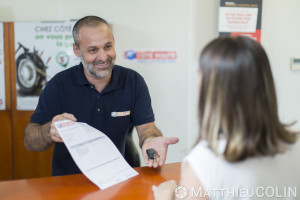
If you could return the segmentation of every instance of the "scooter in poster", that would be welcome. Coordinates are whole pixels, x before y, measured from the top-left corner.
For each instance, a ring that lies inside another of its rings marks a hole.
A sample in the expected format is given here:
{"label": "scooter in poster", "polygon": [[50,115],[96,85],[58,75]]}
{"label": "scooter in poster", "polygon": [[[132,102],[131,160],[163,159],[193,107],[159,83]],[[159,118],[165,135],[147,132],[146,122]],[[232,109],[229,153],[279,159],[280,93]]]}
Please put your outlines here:
{"label": "scooter in poster", "polygon": [[39,95],[41,92],[44,85],[46,85],[47,81],[47,77],[46,70],[48,68],[47,65],[52,57],[49,57],[45,65],[41,58],[43,51],[42,51],[40,55],[38,55],[38,51],[34,48],[33,52],[30,52],[28,48],[24,47],[20,42],[18,44],[19,46],[15,53],[15,54],[22,48],[24,52],[17,57],[16,62],[16,71],[17,81],[19,88],[18,90],[19,94],[28,96],[29,95]]}

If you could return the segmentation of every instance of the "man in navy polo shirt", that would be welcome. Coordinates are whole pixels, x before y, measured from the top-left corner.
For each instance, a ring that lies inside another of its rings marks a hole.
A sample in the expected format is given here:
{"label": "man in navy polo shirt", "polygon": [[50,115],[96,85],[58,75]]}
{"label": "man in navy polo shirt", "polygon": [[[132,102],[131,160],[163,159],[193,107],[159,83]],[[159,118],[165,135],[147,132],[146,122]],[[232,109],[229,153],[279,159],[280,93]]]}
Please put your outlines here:
{"label": "man in navy polo shirt", "polygon": [[[81,58],[82,63],[57,74],[48,82],[39,99],[39,103],[32,117],[30,122],[25,129],[24,142],[27,149],[33,151],[43,151],[55,144],[53,155],[52,168],[52,175],[63,175],[80,173],[80,171],[70,155],[59,134],[54,126],[53,122],[65,119],[87,123],[106,134],[114,143],[123,155],[125,150],[125,140],[127,136],[127,132],[133,124],[136,128],[138,133],[140,145],[145,163],[150,167],[158,167],[164,164],[169,144],[174,144],[178,142],[178,138],[169,138],[163,137],[161,133],[157,128],[154,122],[154,116],[151,105],[151,100],[147,86],[143,78],[136,72],[130,69],[119,66],[114,63],[116,58],[115,47],[112,31],[109,25],[104,19],[94,16],[88,16],[81,19],[74,25],[73,32],[74,43],[73,48],[75,55]],[[156,149],[158,157],[153,160],[148,158],[145,151],[150,148]]]}

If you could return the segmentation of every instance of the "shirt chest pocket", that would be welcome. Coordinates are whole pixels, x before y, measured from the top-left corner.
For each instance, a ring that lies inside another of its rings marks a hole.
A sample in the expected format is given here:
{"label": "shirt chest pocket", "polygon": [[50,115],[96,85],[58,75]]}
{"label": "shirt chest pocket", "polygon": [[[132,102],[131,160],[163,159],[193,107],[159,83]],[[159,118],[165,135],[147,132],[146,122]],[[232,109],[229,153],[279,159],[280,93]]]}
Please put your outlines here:
{"label": "shirt chest pocket", "polygon": [[123,111],[112,111],[110,114],[110,119],[116,127],[117,126],[127,128],[131,123],[131,112],[130,110],[127,110]]}

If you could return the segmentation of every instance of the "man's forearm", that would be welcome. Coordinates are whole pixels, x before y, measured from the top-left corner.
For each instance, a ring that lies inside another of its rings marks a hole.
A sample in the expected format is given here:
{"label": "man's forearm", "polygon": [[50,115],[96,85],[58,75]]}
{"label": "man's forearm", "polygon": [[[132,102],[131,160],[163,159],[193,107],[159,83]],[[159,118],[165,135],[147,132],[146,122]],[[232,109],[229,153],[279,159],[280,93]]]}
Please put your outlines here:
{"label": "man's forearm", "polygon": [[52,139],[51,140],[50,130],[51,122],[45,123],[47,124],[42,125],[35,123],[29,123],[25,129],[24,136],[24,144],[27,149],[31,151],[43,151],[47,149],[54,143]]}

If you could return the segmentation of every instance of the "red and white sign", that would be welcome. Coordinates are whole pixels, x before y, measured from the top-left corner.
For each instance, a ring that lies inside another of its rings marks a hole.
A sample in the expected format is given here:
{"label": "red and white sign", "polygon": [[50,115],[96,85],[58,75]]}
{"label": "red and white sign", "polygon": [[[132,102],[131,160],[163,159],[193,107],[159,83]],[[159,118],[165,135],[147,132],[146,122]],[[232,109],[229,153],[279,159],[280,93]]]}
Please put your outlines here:
{"label": "red and white sign", "polygon": [[248,32],[252,33],[256,31],[256,27],[258,12],[258,8],[250,8],[230,7],[220,7],[219,12],[219,32]]}
{"label": "red and white sign", "polygon": [[128,50],[124,52],[124,59],[132,61],[149,62],[147,61],[154,62],[176,62],[178,58],[178,52],[174,50],[155,50],[157,51],[149,50]]}
{"label": "red and white sign", "polygon": [[220,37],[225,37],[241,35],[249,37],[256,40],[260,43],[261,39],[261,32],[262,0],[220,0],[219,17],[219,23],[218,28]]}
{"label": "red and white sign", "polygon": [[247,33],[237,32],[233,32],[232,31],[231,36],[236,36],[241,35],[249,37],[255,40],[260,43],[261,41],[261,30],[256,30],[256,32],[252,33]]}

